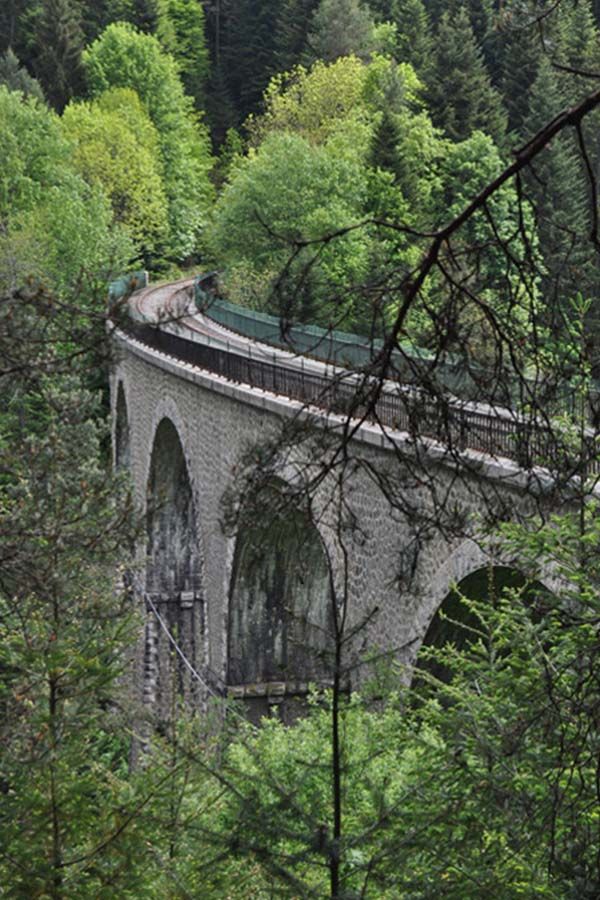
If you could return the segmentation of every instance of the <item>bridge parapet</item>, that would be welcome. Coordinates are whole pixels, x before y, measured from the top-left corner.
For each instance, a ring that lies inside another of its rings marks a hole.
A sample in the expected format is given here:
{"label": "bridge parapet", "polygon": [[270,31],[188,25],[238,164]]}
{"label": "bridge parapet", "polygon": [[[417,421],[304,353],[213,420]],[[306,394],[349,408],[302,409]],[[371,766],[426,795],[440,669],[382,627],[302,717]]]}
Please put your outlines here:
{"label": "bridge parapet", "polygon": [[[379,379],[371,375],[338,368],[316,371],[314,367],[292,366],[274,354],[270,359],[254,352],[250,342],[243,353],[238,347],[224,348],[194,335],[193,341],[168,324],[156,325],[121,320],[118,327],[147,346],[179,361],[257,390],[298,401],[313,408],[367,422],[380,427],[386,434],[403,433],[407,440],[433,439],[445,447],[450,454],[472,449],[495,459],[504,458],[527,470],[544,467],[557,456],[552,431],[544,425],[507,408],[462,400],[448,394],[434,395],[413,386]],[[592,458],[586,474],[600,474],[600,460]]]}

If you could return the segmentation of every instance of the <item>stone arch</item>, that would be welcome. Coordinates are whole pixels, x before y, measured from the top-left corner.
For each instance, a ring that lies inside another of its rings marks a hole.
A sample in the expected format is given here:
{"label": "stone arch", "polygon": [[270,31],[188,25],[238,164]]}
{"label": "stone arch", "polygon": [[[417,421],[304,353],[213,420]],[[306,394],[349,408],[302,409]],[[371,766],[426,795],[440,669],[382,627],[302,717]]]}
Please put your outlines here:
{"label": "stone arch", "polygon": [[288,693],[303,692],[308,681],[325,681],[331,668],[327,660],[327,652],[331,646],[331,579],[328,558],[322,536],[305,509],[287,504],[277,507],[280,480],[274,479],[269,489],[273,497],[272,515],[259,515],[251,525],[248,519],[236,537],[229,591],[227,682],[230,686],[255,685],[259,693],[261,684],[268,693],[267,685],[283,682]]}
{"label": "stone arch", "polygon": [[117,396],[115,407],[114,457],[115,469],[129,469],[131,464],[131,440],[128,410],[123,381],[118,381]]}
{"label": "stone arch", "polygon": [[[459,572],[462,568],[461,576],[448,583],[445,594],[435,608],[420,642],[419,649],[429,646],[440,647],[451,641],[459,649],[468,645],[473,638],[471,628],[478,629],[479,620],[462,601],[462,597],[491,603],[506,590],[525,588],[524,602],[531,605],[531,613],[534,617],[540,614],[538,602],[541,594],[549,595],[551,591],[547,584],[537,580],[532,582],[518,566],[518,562],[509,562],[488,557],[481,551],[482,560],[479,553],[469,552],[463,559],[462,565],[455,566]],[[439,678],[446,681],[450,674],[437,662],[429,661],[424,663],[417,658],[417,666],[423,666]],[[465,558],[472,561],[479,557],[480,564],[474,567],[470,566],[465,570]]]}
{"label": "stone arch", "polygon": [[189,697],[198,698],[200,686],[166,634],[163,625],[168,629],[189,663],[196,669],[204,668],[205,621],[200,544],[197,524],[196,507],[188,466],[179,434],[171,419],[163,416],[155,432],[147,479],[146,534],[146,593],[148,600],[148,622],[146,640],[145,683],[145,700],[155,702],[164,711],[169,701],[169,693],[175,689]]}

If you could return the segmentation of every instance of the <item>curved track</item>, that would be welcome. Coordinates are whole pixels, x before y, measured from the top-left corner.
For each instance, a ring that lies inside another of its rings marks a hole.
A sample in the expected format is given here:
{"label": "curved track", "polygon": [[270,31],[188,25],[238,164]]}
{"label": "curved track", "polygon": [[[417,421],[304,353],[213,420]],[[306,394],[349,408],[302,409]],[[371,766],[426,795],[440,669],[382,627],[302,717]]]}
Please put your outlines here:
{"label": "curved track", "polygon": [[[385,381],[276,348],[231,331],[196,310],[192,277],[176,281],[146,287],[134,293],[127,302],[135,336],[161,352],[237,383],[292,400],[300,401],[305,405],[356,420],[356,428],[364,421],[376,425],[384,436],[395,433],[412,443],[432,441],[447,454],[473,451],[495,460],[511,460],[520,469],[532,470],[544,465],[554,452],[552,436],[536,419],[528,419],[513,410],[450,397],[442,398],[396,381]],[[589,471],[600,472],[600,459],[593,459]]]}
{"label": "curved track", "polygon": [[329,364],[297,355],[291,352],[262,343],[230,330],[197,311],[193,295],[194,277],[172,282],[149,286],[133,294],[129,300],[129,309],[134,320],[150,324],[158,324],[186,339],[254,359],[260,359],[293,370],[311,371],[317,374],[340,372],[344,370],[334,368]]}

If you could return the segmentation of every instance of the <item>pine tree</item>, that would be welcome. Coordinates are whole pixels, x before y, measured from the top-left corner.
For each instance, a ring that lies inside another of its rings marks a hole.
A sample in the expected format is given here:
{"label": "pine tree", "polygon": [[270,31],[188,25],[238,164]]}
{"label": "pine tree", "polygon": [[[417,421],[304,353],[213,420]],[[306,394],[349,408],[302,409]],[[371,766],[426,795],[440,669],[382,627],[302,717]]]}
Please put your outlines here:
{"label": "pine tree", "polygon": [[[589,3],[571,1],[561,7],[561,14],[555,22],[556,57],[557,61],[572,69],[598,73],[600,69],[600,37]],[[589,79],[562,72],[561,81],[566,102],[575,102],[589,92],[590,86]]]}
{"label": "pine tree", "polygon": [[32,12],[31,6],[35,8],[35,4],[28,4],[27,0],[4,0],[0,5],[0,51],[4,52],[10,48],[19,52],[27,42],[28,20],[28,13]]}
{"label": "pine tree", "polygon": [[275,58],[278,69],[287,71],[298,64],[306,48],[307,37],[311,19],[320,0],[282,0],[276,21],[275,50]]}
{"label": "pine tree", "polygon": [[223,66],[215,63],[212,67],[206,93],[206,112],[214,145],[218,147],[223,142],[229,129],[239,124],[240,118],[230,90],[227,78],[223,70]]}
{"label": "pine tree", "polygon": [[442,15],[436,37],[436,56],[426,80],[427,96],[434,123],[445,129],[446,133],[454,140],[464,140],[476,129],[486,132],[498,143],[502,142],[506,131],[507,117],[498,92],[493,88],[480,51],[477,46],[467,11],[463,9],[454,17],[446,13]]}
{"label": "pine tree", "polygon": [[395,17],[394,8],[396,4],[396,0],[366,0],[368,6],[374,15],[377,21],[391,21]]}
{"label": "pine tree", "polygon": [[200,110],[204,105],[207,79],[210,67],[208,50],[206,44],[204,11],[200,0],[164,0],[157,30],[157,35],[163,46],[178,62],[181,78],[187,93],[194,98],[196,106]]}
{"label": "pine tree", "polygon": [[319,59],[329,62],[346,55],[368,56],[372,46],[373,20],[368,9],[357,0],[321,0],[312,18],[308,38],[308,54],[311,59]]}
{"label": "pine tree", "polygon": [[72,0],[43,0],[41,15],[35,32],[35,41],[38,54],[36,66],[36,74],[50,103],[60,112],[69,100],[81,92],[83,83],[81,56],[84,45],[84,36],[81,17],[81,8]]}
{"label": "pine tree", "polygon": [[399,62],[410,62],[419,74],[423,74],[430,64],[433,53],[433,40],[428,15],[422,0],[394,0],[392,7],[392,21],[397,25],[397,48],[396,57]]}
{"label": "pine tree", "polygon": [[447,13],[450,18],[454,20],[462,11],[467,13],[477,45],[481,50],[493,78],[495,73],[494,46],[492,31],[494,22],[494,0],[424,0],[425,6],[432,22],[439,26],[442,16]]}
{"label": "pine tree", "polygon": [[372,140],[370,164],[375,168],[381,168],[393,173],[396,181],[400,174],[402,167],[398,146],[400,141],[399,125],[396,117],[386,108],[382,113],[380,120],[375,127]]}
{"label": "pine tree", "polygon": [[220,53],[220,59],[228,93],[234,102],[238,115],[238,121],[242,121],[259,107],[263,93],[274,71],[274,57],[275,35],[273,10],[271,0],[223,0],[221,8],[222,23]]}
{"label": "pine tree", "polygon": [[[536,209],[537,233],[543,260],[543,273],[541,294],[545,301],[548,320],[553,324],[556,318],[559,328],[562,312],[576,293],[581,290],[586,297],[592,275],[592,260],[586,237],[589,230],[589,217],[587,196],[574,136],[566,134],[557,137],[536,162],[526,180],[527,189]],[[531,93],[528,122],[531,134],[557,114],[564,104],[559,75],[547,58],[543,58]]]}
{"label": "pine tree", "polygon": [[148,33],[155,33],[158,27],[161,11],[161,7],[160,0],[130,0],[131,10],[131,18],[128,19],[142,31]]}
{"label": "pine tree", "polygon": [[4,84],[11,90],[20,91],[26,96],[34,97],[44,103],[44,94],[38,81],[30,76],[26,69],[20,66],[18,58],[10,48],[4,55],[0,57],[0,84]]}
{"label": "pine tree", "polygon": [[505,27],[496,35],[496,48],[499,72],[499,87],[508,115],[508,130],[522,138],[530,129],[527,121],[531,88],[535,81],[540,63],[541,47],[538,34],[532,29]]}
{"label": "pine tree", "polygon": [[[86,316],[83,296],[72,296],[69,313],[49,292],[31,290],[1,297],[0,356],[15,365],[4,367],[0,408],[0,507],[3,525],[0,529],[0,787],[2,810],[0,817],[0,883],[9,896],[19,898],[38,896],[61,900],[72,897],[141,896],[145,889],[124,870],[118,846],[120,826],[126,822],[127,726],[118,704],[127,696],[120,682],[136,632],[128,597],[116,591],[116,568],[125,561],[136,534],[123,477],[111,478],[101,448],[109,429],[100,421],[99,399],[83,387],[98,372],[100,354],[91,359],[90,348],[100,345],[99,319]],[[96,849],[113,843],[107,856]],[[72,865],[77,856],[84,865]]]}

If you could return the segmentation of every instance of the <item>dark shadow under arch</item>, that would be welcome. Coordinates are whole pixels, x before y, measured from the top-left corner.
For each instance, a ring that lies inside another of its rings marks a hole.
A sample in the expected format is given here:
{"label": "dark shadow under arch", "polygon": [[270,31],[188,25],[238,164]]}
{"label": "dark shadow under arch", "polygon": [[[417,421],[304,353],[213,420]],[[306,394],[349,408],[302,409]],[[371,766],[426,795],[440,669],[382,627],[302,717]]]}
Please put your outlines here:
{"label": "dark shadow under arch", "polygon": [[[450,642],[459,649],[466,648],[475,638],[470,629],[477,629],[480,622],[462,601],[462,597],[469,599],[492,603],[507,590],[523,590],[522,601],[530,607],[532,618],[537,620],[543,613],[544,597],[550,597],[550,591],[539,582],[532,582],[520,571],[512,567],[492,565],[478,569],[466,576],[461,582],[451,589],[432,618],[420,648],[431,647],[442,647]],[[418,668],[425,670],[435,677],[447,683],[450,679],[450,673],[440,662],[418,656],[416,664]]]}
{"label": "dark shadow under arch", "polygon": [[290,505],[280,506],[277,485],[272,484],[272,514],[265,514],[265,507],[254,522],[244,517],[245,524],[237,536],[229,598],[228,656],[228,684],[233,685],[272,682],[303,682],[326,679],[329,669],[326,652],[331,648],[331,586],[328,562],[321,536],[306,511]]}
{"label": "dark shadow under arch", "polygon": [[[204,664],[204,611],[201,578],[201,560],[194,499],[187,465],[179,436],[172,422],[165,418],[160,422],[155,435],[147,487],[147,527],[146,592],[191,665],[198,668]],[[179,655],[175,657],[173,646],[168,640],[160,624],[150,615],[151,646],[146,647],[146,669],[156,681],[153,698],[164,704],[166,690],[175,678],[179,690],[186,694],[196,695],[199,683],[190,678],[190,672]]]}
{"label": "dark shadow under arch", "polygon": [[129,469],[131,460],[129,418],[123,383],[119,382],[117,394],[115,432],[115,465],[117,469]]}

